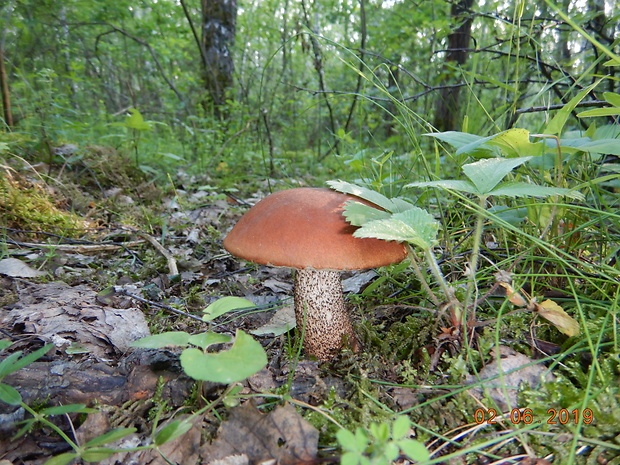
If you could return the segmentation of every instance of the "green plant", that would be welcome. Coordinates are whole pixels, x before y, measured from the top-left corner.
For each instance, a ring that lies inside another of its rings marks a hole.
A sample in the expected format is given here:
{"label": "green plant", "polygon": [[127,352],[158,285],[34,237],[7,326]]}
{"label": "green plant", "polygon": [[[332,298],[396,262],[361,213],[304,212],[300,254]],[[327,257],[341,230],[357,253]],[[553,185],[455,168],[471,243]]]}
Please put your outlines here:
{"label": "green plant", "polygon": [[[192,335],[182,331],[171,331],[143,338],[133,343],[134,347],[150,348],[155,349],[170,346],[186,347],[180,355],[181,365],[186,374],[195,380],[223,383],[233,383],[243,380],[261,370],[267,363],[266,353],[260,344],[240,329],[236,331],[235,340],[230,349],[216,353],[208,352],[209,348],[214,345],[230,342],[231,336],[211,331],[204,332]],[[240,308],[255,307],[250,301],[237,297],[224,297],[209,305],[204,311],[203,320],[209,322],[219,316]]]}
{"label": "green plant", "polygon": [[[123,438],[135,432],[136,428],[117,428],[95,438],[81,445],[72,440],[61,428],[47,418],[47,417],[71,414],[87,414],[97,411],[82,404],[73,404],[61,406],[55,406],[38,409],[33,408],[23,402],[21,394],[13,387],[0,382],[0,401],[13,406],[19,406],[31,415],[31,417],[18,423],[22,426],[13,438],[17,438],[30,431],[37,424],[50,428],[72,447],[73,452],[63,453],[47,461],[45,465],[64,465],[77,458],[91,462],[103,460],[119,450],[104,446]],[[0,381],[10,374],[26,366],[42,357],[52,348],[54,344],[49,344],[23,357],[21,351],[14,352],[3,359],[0,363]],[[10,341],[2,340],[0,344],[0,352],[11,345]]]}
{"label": "green plant", "polygon": [[335,436],[344,453],[341,458],[341,465],[387,465],[393,463],[401,455],[417,462],[427,461],[431,455],[422,443],[409,437],[411,425],[410,421],[406,416],[400,415],[393,422],[371,423],[367,430],[359,427],[353,432],[346,429],[340,429]]}
{"label": "green plant", "polygon": [[[438,306],[441,302],[426,282],[422,269],[418,266],[413,247],[421,249],[427,264],[441,288],[449,308],[451,323],[455,326],[465,325],[467,321],[462,321],[464,310],[470,308],[477,284],[476,276],[485,219],[498,217],[487,212],[487,201],[490,196],[519,197],[534,197],[565,196],[583,200],[583,195],[578,192],[565,188],[543,186],[517,181],[503,181],[513,170],[534,158],[530,156],[514,158],[486,158],[461,167],[468,180],[445,180],[410,183],[405,187],[438,187],[454,192],[461,192],[476,196],[478,201],[467,205],[474,211],[475,223],[469,260],[469,272],[466,295],[458,300],[455,290],[447,282],[440,269],[433,249],[437,241],[439,222],[428,212],[402,199],[390,199],[372,190],[341,181],[327,182],[334,189],[359,196],[374,203],[385,211],[350,201],[345,210],[345,216],[350,223],[360,228],[353,234],[358,237],[369,237],[404,242],[409,244],[413,268],[432,301]],[[471,140],[470,135],[458,135],[468,141],[467,145],[470,150],[479,150],[485,141],[495,141],[498,146],[511,148],[518,147],[517,153],[529,144],[522,131],[507,132],[494,137]]]}

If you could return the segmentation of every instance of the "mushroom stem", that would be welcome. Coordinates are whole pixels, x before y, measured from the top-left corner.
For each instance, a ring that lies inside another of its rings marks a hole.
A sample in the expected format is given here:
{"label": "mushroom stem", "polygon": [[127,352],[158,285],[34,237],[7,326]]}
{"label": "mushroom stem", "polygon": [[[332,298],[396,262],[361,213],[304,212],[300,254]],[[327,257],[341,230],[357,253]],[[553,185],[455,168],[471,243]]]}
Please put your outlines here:
{"label": "mushroom stem", "polygon": [[339,272],[328,270],[300,269],[296,271],[294,289],[294,298],[297,327],[300,331],[305,327],[304,338],[304,347],[307,354],[316,356],[320,361],[327,361],[337,354],[344,343],[348,343],[356,351],[359,344],[354,332],[345,304]]}

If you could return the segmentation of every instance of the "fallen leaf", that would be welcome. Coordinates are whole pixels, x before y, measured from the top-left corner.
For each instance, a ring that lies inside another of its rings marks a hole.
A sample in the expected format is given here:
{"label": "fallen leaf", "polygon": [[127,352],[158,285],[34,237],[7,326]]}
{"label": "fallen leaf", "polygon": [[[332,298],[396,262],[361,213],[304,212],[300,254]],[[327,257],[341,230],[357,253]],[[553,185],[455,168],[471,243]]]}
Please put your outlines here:
{"label": "fallen leaf", "polygon": [[523,307],[527,306],[527,302],[525,298],[520,295],[516,290],[514,290],[510,284],[503,282],[498,282],[498,284],[506,289],[506,295],[509,301],[515,305],[519,307]]}
{"label": "fallen leaf", "polygon": [[221,424],[217,438],[212,444],[203,446],[201,451],[204,463],[210,464],[231,456],[246,455],[251,463],[259,463],[273,458],[280,465],[291,465],[316,459],[319,432],[298,414],[293,406],[289,404],[278,407],[272,412],[268,414],[262,414],[251,403],[247,402],[242,406],[232,409],[230,418]]}
{"label": "fallen leaf", "polygon": [[254,330],[249,331],[251,334],[259,336],[264,335],[269,335],[278,336],[287,332],[296,326],[296,320],[293,306],[285,306],[285,307],[278,309],[266,324]]}
{"label": "fallen leaf", "polygon": [[0,273],[11,277],[26,278],[32,278],[46,275],[47,273],[35,269],[31,267],[22,261],[18,259],[14,258],[8,258],[0,260]]}
{"label": "fallen leaf", "polygon": [[578,322],[565,312],[562,307],[555,302],[549,299],[548,299],[539,304],[535,302],[534,306],[535,310],[544,318],[551,322],[559,331],[569,336],[577,336],[580,332],[580,328]]}
{"label": "fallen leaf", "polygon": [[487,365],[483,367],[477,375],[466,375],[466,384],[481,383],[471,388],[468,392],[478,399],[482,399],[484,393],[493,400],[501,411],[507,411],[511,409],[520,407],[517,401],[517,393],[521,384],[524,383],[534,390],[539,385],[544,375],[546,381],[552,380],[554,376],[549,373],[545,374],[548,370],[543,364],[539,363],[525,355],[508,348],[500,347],[499,350],[501,355],[499,359],[494,357]]}

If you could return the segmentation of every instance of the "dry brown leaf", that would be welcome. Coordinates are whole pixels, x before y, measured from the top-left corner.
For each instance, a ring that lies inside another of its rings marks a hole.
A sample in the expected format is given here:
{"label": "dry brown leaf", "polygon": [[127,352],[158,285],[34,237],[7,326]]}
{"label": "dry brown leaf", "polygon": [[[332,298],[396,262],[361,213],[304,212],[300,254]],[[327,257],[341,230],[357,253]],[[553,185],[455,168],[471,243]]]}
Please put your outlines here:
{"label": "dry brown leaf", "polygon": [[528,304],[527,300],[523,297],[509,284],[502,282],[497,283],[506,289],[506,295],[509,301],[515,305],[519,307],[524,307]]}
{"label": "dry brown leaf", "polygon": [[35,334],[45,340],[54,342],[57,347],[65,348],[78,346],[102,359],[106,359],[111,350],[116,349],[122,352],[126,351],[132,342],[142,337],[150,335],[147,322],[142,312],[136,308],[119,309],[100,305],[97,300],[97,293],[86,285],[72,286],[58,282],[24,287],[19,294],[20,299],[9,312],[5,312],[0,319],[0,323],[8,327],[19,328],[20,333]]}
{"label": "dry brown leaf", "polygon": [[279,465],[290,465],[305,461],[311,461],[316,457],[318,441],[318,431],[300,416],[290,404],[278,407],[272,412],[268,414],[261,414],[250,402],[232,410],[230,418],[220,426],[217,439],[211,444],[203,446],[202,451],[203,463],[210,463],[230,456],[241,455],[246,455],[251,463],[257,463],[274,458]]}

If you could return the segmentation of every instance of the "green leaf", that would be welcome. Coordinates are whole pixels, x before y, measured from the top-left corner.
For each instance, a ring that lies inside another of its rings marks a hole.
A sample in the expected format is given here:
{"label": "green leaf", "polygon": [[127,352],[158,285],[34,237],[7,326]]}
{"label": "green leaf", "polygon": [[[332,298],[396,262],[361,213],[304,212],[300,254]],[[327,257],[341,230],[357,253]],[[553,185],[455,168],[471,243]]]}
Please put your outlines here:
{"label": "green leaf", "polygon": [[87,462],[98,462],[105,459],[118,452],[120,452],[123,450],[119,450],[105,447],[96,447],[98,448],[87,449],[83,451],[80,455],[81,459]]}
{"label": "green leaf", "polygon": [[462,180],[437,180],[439,181],[416,182],[408,184],[404,187],[437,187],[442,188],[447,190],[451,190],[469,193],[479,195],[478,191],[474,185],[471,182]]}
{"label": "green leaf", "polygon": [[591,110],[587,110],[579,113],[576,116],[581,118],[588,117],[598,117],[615,116],[620,115],[620,108],[613,107],[615,108],[600,108]]}
{"label": "green leaf", "polygon": [[416,440],[412,439],[403,439],[396,442],[404,455],[411,459],[419,462],[423,462],[430,459],[430,454],[424,444]]}
{"label": "green leaf", "polygon": [[131,347],[137,347],[155,349],[172,346],[187,346],[190,335],[188,333],[180,331],[171,331],[155,335],[145,337],[131,343]]}
{"label": "green leaf", "polygon": [[63,415],[69,413],[93,413],[97,411],[96,409],[86,408],[85,404],[71,404],[67,405],[64,405],[45,408],[40,411],[43,414],[50,416],[59,415]]}
{"label": "green leaf", "polygon": [[495,135],[488,143],[498,147],[510,157],[521,157],[541,155],[544,151],[546,146],[544,142],[538,142],[534,143],[530,142],[530,133],[526,129],[518,128],[514,128]]}
{"label": "green leaf", "polygon": [[0,340],[0,351],[5,350],[3,349],[7,348],[12,345],[12,342],[10,340],[4,339],[2,340]]}
{"label": "green leaf", "polygon": [[357,447],[356,437],[352,432],[346,429],[341,429],[336,432],[336,438],[342,449],[346,451],[357,452],[361,453],[366,449],[360,451]]}
{"label": "green leaf", "polygon": [[375,440],[379,443],[386,443],[389,439],[390,432],[389,431],[389,427],[387,423],[372,423],[369,425],[369,429]]}
{"label": "green leaf", "polygon": [[520,182],[512,182],[508,183],[503,183],[487,195],[514,197],[512,198],[523,197],[534,197],[543,198],[551,196],[562,196],[578,200],[584,200],[584,196],[580,192],[564,188],[542,186]]}
{"label": "green leaf", "polygon": [[345,181],[337,180],[339,181],[326,181],[330,188],[340,192],[356,196],[368,201],[385,210],[394,213],[404,211],[411,208],[412,204],[404,199],[396,198],[391,199],[371,189],[353,184]]}
{"label": "green leaf", "polygon": [[[422,135],[433,137],[448,143],[457,149],[467,146],[477,147],[483,144],[485,138],[478,135],[454,131],[445,131],[447,132],[433,133],[427,133]],[[491,149],[487,147],[487,151]]]}
{"label": "green leaf", "polygon": [[398,458],[399,454],[399,448],[397,444],[392,441],[384,443],[383,457],[384,457],[387,463],[392,463]]}
{"label": "green leaf", "polygon": [[616,107],[620,107],[620,94],[612,92],[604,92],[603,95],[604,100],[605,100],[610,104]]}
{"label": "green leaf", "polygon": [[48,344],[33,352],[20,358],[19,358],[22,353],[21,351],[12,354],[5,358],[0,364],[0,379],[11,373],[16,371],[26,366],[44,356],[54,345],[52,344]]}
{"label": "green leaf", "polygon": [[190,336],[188,340],[189,344],[197,346],[204,350],[205,350],[210,346],[215,344],[226,343],[231,340],[231,336],[225,334],[217,333],[211,331]]}
{"label": "green leaf", "polygon": [[267,363],[267,358],[264,350],[258,342],[241,330],[237,330],[235,341],[229,350],[214,354],[206,354],[195,348],[184,349],[180,357],[182,367],[187,375],[197,380],[201,380],[222,383],[230,383],[243,380],[261,370]]}
{"label": "green leaf", "polygon": [[64,453],[47,460],[44,465],[65,465],[69,463],[78,456],[76,453]]}
{"label": "green leaf", "polygon": [[186,419],[182,420],[176,420],[162,428],[156,435],[154,441],[155,445],[160,446],[181,436],[192,428],[192,423]]}
{"label": "green leaf", "polygon": [[551,135],[557,135],[561,133],[566,122],[577,105],[599,84],[602,78],[580,92],[558,111],[543,131],[543,133]]}
{"label": "green leaf", "polygon": [[340,465],[359,465],[360,463],[360,454],[353,452],[345,452],[340,458]]}
{"label": "green leaf", "polygon": [[146,131],[151,130],[151,125],[145,122],[140,112],[136,108],[132,108],[128,110],[130,111],[131,115],[126,117],[125,121],[125,125],[127,128],[134,129],[140,131]]}
{"label": "green leaf", "polygon": [[0,383],[0,401],[10,405],[19,405],[22,400],[20,393],[13,387],[3,383]]}
{"label": "green leaf", "polygon": [[408,417],[404,415],[399,415],[393,423],[392,426],[392,439],[400,439],[408,435],[411,425],[411,423]]}
{"label": "green leaf", "polygon": [[512,158],[508,159],[500,158],[483,159],[473,163],[463,165],[462,169],[465,174],[476,187],[480,195],[489,195],[490,191],[498,185],[513,169],[530,160],[533,157],[522,157],[520,158]]}
{"label": "green leaf", "polygon": [[343,210],[345,218],[349,223],[355,226],[361,226],[368,222],[373,220],[389,218],[391,213],[369,206],[353,200],[346,202]]}
{"label": "green leaf", "polygon": [[394,214],[389,219],[371,221],[367,223],[359,229],[354,232],[354,237],[369,237],[387,240],[392,240],[411,243],[425,250],[430,249],[435,242],[439,227],[439,223],[426,211],[417,207],[415,207],[405,212]]}
{"label": "green leaf", "polygon": [[138,430],[135,428],[116,428],[101,435],[87,442],[83,447],[86,448],[90,448],[110,443],[119,440],[136,432]]}
{"label": "green leaf", "polygon": [[586,152],[608,154],[620,156],[620,139],[598,139],[600,140],[589,141],[579,146],[578,149]]}
{"label": "green leaf", "polygon": [[202,311],[206,314],[202,317],[203,321],[210,321],[228,312],[244,308],[253,308],[256,306],[250,301],[240,297],[228,296],[219,299],[211,304],[205,309]]}

